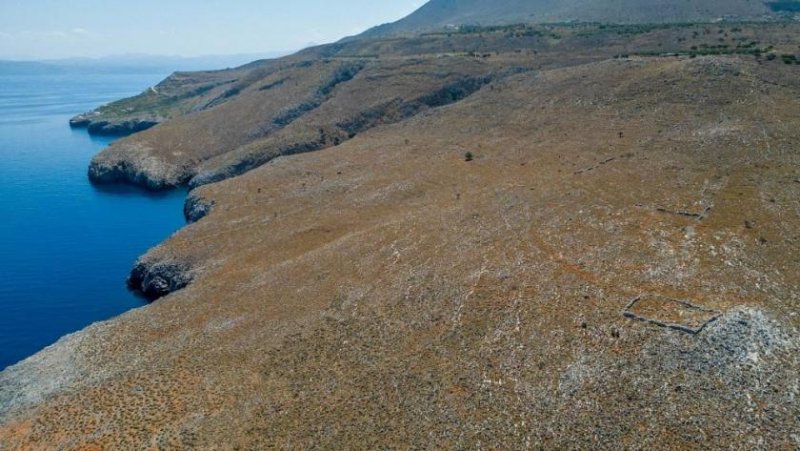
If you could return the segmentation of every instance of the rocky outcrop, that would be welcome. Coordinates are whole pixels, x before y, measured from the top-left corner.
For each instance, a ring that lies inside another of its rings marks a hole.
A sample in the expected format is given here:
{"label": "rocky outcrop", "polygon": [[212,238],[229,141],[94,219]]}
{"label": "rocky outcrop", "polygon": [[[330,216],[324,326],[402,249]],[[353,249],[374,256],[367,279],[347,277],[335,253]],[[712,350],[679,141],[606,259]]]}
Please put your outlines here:
{"label": "rocky outcrop", "polygon": [[191,282],[190,267],[186,264],[174,261],[170,261],[150,260],[143,256],[134,266],[127,281],[129,288],[141,294],[150,300],[155,300],[186,287]]}
{"label": "rocky outcrop", "polygon": [[92,117],[98,113],[92,112],[90,113],[84,113],[74,117],[69,120],[70,127],[75,128],[84,128],[88,127],[88,125],[92,123]]}
{"label": "rocky outcrop", "polygon": [[191,176],[185,169],[151,155],[145,147],[120,145],[116,147],[112,147],[97,155],[91,160],[88,172],[88,177],[92,183],[101,184],[117,184],[122,183],[135,185],[154,191],[171,189],[185,184]]}
{"label": "rocky outcrop", "polygon": [[209,214],[214,205],[213,201],[203,198],[195,193],[190,193],[185,202],[184,207],[184,217],[188,223],[195,223]]}

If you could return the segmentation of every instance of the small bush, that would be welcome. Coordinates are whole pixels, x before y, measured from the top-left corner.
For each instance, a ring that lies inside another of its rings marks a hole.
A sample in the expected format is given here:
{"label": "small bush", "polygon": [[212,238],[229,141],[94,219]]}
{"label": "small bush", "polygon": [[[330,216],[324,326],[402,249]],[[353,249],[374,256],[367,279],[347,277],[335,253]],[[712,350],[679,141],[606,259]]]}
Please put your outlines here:
{"label": "small bush", "polygon": [[465,153],[464,156],[466,162],[470,162],[474,160],[474,156],[471,151],[470,153],[469,151]]}

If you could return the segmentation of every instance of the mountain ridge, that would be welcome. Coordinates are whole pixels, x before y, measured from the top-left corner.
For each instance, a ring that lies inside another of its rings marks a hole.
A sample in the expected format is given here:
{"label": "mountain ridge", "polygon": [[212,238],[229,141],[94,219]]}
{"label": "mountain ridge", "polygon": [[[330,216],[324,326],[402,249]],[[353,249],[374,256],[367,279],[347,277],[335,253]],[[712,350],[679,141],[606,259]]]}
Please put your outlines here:
{"label": "mountain ridge", "polygon": [[745,20],[761,20],[781,17],[780,11],[793,11],[793,1],[779,2],[768,2],[760,0],[690,0],[677,4],[660,0],[622,0],[611,2],[604,0],[501,0],[497,1],[475,0],[432,0],[408,16],[396,22],[379,25],[354,38],[370,38],[419,33],[463,25],[507,25],[517,23],[553,23],[574,21],[628,24],[690,22],[707,22],[726,19]]}

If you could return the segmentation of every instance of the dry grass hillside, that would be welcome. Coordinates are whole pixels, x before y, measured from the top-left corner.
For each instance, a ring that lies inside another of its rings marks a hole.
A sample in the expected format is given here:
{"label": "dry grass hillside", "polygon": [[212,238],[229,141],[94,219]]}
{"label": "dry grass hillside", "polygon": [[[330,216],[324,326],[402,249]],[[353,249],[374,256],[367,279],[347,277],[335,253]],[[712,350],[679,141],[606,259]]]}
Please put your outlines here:
{"label": "dry grass hillside", "polygon": [[[647,449],[795,449],[800,447],[800,118],[800,66],[746,53],[686,56],[606,58],[503,75],[458,102],[423,109],[403,120],[375,124],[347,141],[312,153],[278,157],[240,176],[194,189],[189,208],[195,221],[141,259],[136,278],[155,289],[189,285],[150,305],[71,336],[0,375],[0,449],[119,449],[142,448],[232,449],[470,448]],[[417,94],[427,89],[406,76],[417,67],[436,68],[437,58],[416,63],[400,58],[362,69],[352,83],[378,82]],[[377,94],[349,92],[349,82],[336,87],[334,97],[297,122],[296,136],[327,124],[334,111],[356,114],[344,96],[360,95],[366,106],[380,104]],[[800,44],[796,28],[742,30],[786,53]],[[135,136],[115,148],[149,140],[171,127],[194,127],[187,118]],[[481,73],[498,62],[459,58],[459,73]],[[669,41],[641,34],[638,42],[691,47],[663,29]],[[313,70],[323,80],[344,61],[333,59]],[[252,150],[272,152],[280,132]],[[231,163],[218,156],[203,162],[216,169]],[[404,72],[396,81],[388,70],[393,66]],[[276,111],[264,93],[264,111]]]}

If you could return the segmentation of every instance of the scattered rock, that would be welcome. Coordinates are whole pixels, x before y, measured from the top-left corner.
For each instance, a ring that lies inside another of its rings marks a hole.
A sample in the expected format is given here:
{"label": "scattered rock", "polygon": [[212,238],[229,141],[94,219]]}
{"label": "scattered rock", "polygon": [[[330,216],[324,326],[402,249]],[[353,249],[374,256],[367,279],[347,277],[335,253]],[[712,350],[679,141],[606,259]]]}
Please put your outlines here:
{"label": "scattered rock", "polygon": [[721,380],[729,382],[726,386],[733,388],[744,388],[749,385],[741,379],[749,376],[741,371],[743,365],[749,366],[754,376],[765,377],[776,367],[781,366],[781,360],[798,352],[798,340],[796,334],[760,310],[747,307],[738,307],[724,314],[697,336],[697,342],[687,347],[673,340],[662,344],[658,354],[662,356],[665,365],[669,366],[676,365],[696,375],[718,375]]}

